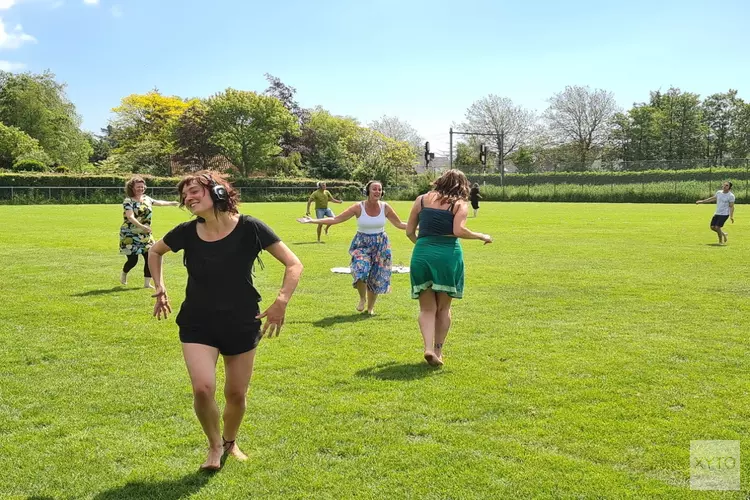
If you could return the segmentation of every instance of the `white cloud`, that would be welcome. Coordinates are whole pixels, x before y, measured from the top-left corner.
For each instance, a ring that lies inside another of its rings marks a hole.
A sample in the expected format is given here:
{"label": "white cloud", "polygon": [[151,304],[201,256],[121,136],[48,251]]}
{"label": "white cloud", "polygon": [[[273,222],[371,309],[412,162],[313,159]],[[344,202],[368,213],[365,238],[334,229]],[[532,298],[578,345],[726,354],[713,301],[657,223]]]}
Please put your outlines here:
{"label": "white cloud", "polygon": [[19,71],[25,69],[26,65],[24,63],[20,63],[2,60],[0,60],[0,71],[13,72]]}
{"label": "white cloud", "polygon": [[16,0],[0,0],[0,10],[4,10],[8,9],[13,6],[16,2]]}
{"label": "white cloud", "polygon": [[110,11],[113,17],[117,18],[122,17],[123,13],[122,9],[119,5],[115,5],[111,7]]}
{"label": "white cloud", "polygon": [[[83,0],[83,3],[89,5],[97,5],[99,4],[99,0]],[[3,0],[0,0],[1,1]]]}
{"label": "white cloud", "polygon": [[23,32],[23,28],[19,23],[12,32],[7,32],[1,18],[0,20],[0,49],[16,49],[25,43],[36,42],[36,38],[28,34]]}

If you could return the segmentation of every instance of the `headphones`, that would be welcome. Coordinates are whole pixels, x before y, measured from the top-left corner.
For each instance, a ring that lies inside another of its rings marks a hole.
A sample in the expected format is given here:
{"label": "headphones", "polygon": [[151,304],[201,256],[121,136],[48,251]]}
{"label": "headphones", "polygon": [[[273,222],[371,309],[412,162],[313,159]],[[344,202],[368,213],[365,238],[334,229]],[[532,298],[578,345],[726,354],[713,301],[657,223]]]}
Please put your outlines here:
{"label": "headphones", "polygon": [[382,188],[382,184],[380,181],[374,180],[370,180],[365,186],[362,190],[363,195],[367,197],[369,197],[370,191],[370,186],[375,183],[381,184],[381,200],[384,196],[385,192]]}
{"label": "headphones", "polygon": [[226,188],[222,185],[218,183],[208,174],[202,174],[209,182],[209,193],[216,207],[221,210],[225,211],[227,207],[228,194]]}

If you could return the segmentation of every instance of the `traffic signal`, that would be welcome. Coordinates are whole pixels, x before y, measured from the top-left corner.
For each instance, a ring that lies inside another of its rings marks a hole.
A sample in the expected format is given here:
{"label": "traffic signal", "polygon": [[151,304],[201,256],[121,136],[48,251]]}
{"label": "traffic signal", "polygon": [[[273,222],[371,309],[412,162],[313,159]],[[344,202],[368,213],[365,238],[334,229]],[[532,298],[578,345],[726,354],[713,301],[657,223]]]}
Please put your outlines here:
{"label": "traffic signal", "polygon": [[430,144],[428,140],[426,143],[425,141],[425,150],[424,157],[426,162],[429,162],[430,160]]}
{"label": "traffic signal", "polygon": [[480,161],[483,165],[486,164],[487,154],[487,148],[484,144],[480,144],[480,148],[479,157]]}

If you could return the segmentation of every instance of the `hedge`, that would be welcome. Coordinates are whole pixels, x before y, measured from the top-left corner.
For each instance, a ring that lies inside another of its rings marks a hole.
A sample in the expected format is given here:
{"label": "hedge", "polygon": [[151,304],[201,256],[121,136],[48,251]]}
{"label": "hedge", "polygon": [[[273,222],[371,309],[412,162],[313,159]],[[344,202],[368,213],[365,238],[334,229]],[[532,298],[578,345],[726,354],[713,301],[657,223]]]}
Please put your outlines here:
{"label": "hedge", "polygon": [[[0,187],[20,186],[33,187],[123,187],[131,175],[103,175],[56,173],[34,173],[0,172]],[[269,187],[313,188],[318,180],[301,178],[290,179],[274,178],[240,178],[231,180],[233,185],[240,188]],[[150,187],[175,187],[179,181],[181,177],[157,177],[146,175],[141,175]],[[344,180],[327,180],[326,183],[329,188],[361,187],[361,183]]]}
{"label": "hedge", "polygon": [[[684,170],[652,170],[633,172],[553,172],[529,174],[505,174],[505,186],[521,186],[543,184],[567,184],[590,185],[646,183],[656,182],[693,181],[716,181],[729,178],[739,180],[745,180],[750,179],[750,165],[746,168],[739,168],[719,167]],[[467,174],[469,182],[501,186],[501,178],[499,174]]]}

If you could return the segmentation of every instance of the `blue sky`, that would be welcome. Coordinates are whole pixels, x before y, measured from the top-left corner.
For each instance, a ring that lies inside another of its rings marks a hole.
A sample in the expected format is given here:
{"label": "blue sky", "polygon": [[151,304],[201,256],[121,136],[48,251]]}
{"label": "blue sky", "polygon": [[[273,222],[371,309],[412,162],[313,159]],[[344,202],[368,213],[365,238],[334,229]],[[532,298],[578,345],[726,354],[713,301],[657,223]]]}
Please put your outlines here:
{"label": "blue sky", "polygon": [[0,0],[0,69],[43,71],[49,69],[68,85],[68,93],[83,118],[83,128],[96,131],[111,117],[110,111],[126,94],[146,92],[155,87],[166,94],[202,98],[229,87],[261,91],[267,86],[263,74],[269,72],[298,89],[298,101],[305,107],[320,105],[334,113],[354,116],[364,124],[386,113],[409,121],[434,146],[447,144],[449,125],[462,120],[468,105],[491,92],[542,112],[549,97],[567,85],[578,84],[611,90],[622,108],[648,99],[648,91],[673,86],[704,95],[736,88],[742,97],[750,101],[750,0],[636,0],[626,1],[478,0],[448,1],[372,0],[283,1],[221,0]]}

